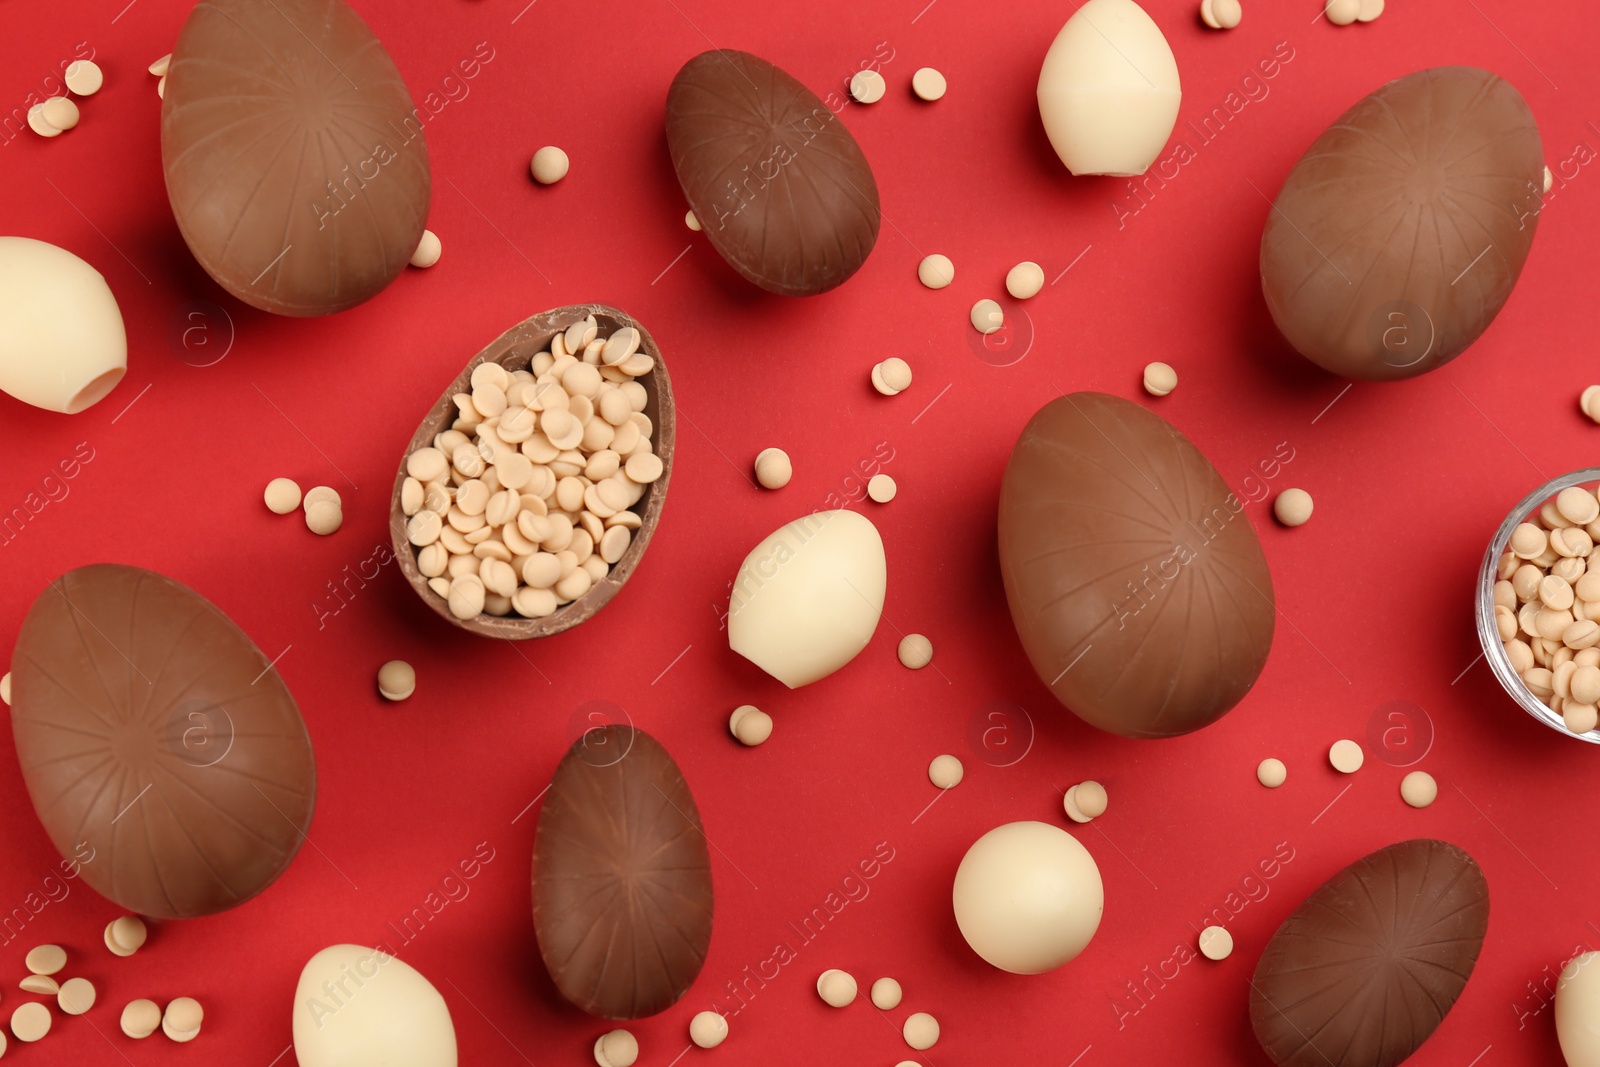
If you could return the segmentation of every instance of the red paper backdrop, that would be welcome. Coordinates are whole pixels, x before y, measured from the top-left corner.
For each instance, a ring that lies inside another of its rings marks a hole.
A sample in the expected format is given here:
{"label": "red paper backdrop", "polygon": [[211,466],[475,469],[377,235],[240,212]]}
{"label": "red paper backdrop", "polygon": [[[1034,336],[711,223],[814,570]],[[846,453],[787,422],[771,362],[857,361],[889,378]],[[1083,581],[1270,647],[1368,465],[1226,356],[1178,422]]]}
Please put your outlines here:
{"label": "red paper backdrop", "polygon": [[[1033,83],[1046,46],[1075,5],[638,0],[604,7],[570,0],[360,4],[414,90],[448,99],[427,127],[443,259],[346,315],[307,322],[264,316],[223,295],[188,255],[164,200],[152,60],[169,50],[188,5],[175,0],[70,0],[0,7],[0,100],[18,107],[87,42],[107,76],[75,131],[49,142],[26,133],[0,147],[0,231],[59,243],[103,271],[127,318],[131,371],[110,398],[76,418],[43,413],[4,398],[0,503],[8,512],[83,441],[94,458],[0,555],[0,642],[9,647],[31,598],[65,569],[109,559],[167,572],[214,599],[277,663],[304,711],[319,759],[320,793],[311,841],[278,885],[234,913],[160,927],[136,957],[111,958],[99,932],[118,909],[78,883],[0,951],[6,1015],[30,945],[58,941],[101,992],[95,1010],[12,1055],[21,1063],[287,1063],[295,977],[310,954],[332,942],[398,943],[393,928],[476,851],[493,857],[400,953],[445,995],[466,1063],[583,1064],[604,1025],[560,1003],[540,965],[531,930],[529,873],[536,804],[585,702],[606,700],[670,747],[697,794],[713,849],[718,922],[705,971],[678,1007],[634,1026],[646,1065],[667,1065],[685,1051],[688,1018],[715,1001],[739,1009],[726,1045],[689,1061],[890,1063],[913,1057],[898,1029],[911,1010],[937,1015],[944,1035],[923,1063],[1265,1064],[1247,1025],[1247,980],[1264,941],[1307,892],[1362,853],[1408,836],[1437,835],[1469,849],[1488,873],[1494,909],[1482,957],[1460,1003],[1413,1063],[1550,1064],[1558,1057],[1546,987],[1575,946],[1597,946],[1594,750],[1535,724],[1502,694],[1477,654],[1470,593],[1487,537],[1517,498],[1548,477],[1594,463],[1597,433],[1574,403],[1592,379],[1600,179],[1593,176],[1596,29],[1569,5],[1397,0],[1375,25],[1335,28],[1306,0],[1249,3],[1239,30],[1209,32],[1179,0],[1151,0],[1184,77],[1180,130],[1196,157],[1141,205],[1122,180],[1069,178],[1036,120]],[[1075,389],[1102,389],[1146,402],[1192,437],[1242,495],[1302,485],[1316,496],[1316,518],[1294,532],[1274,525],[1265,499],[1247,506],[1272,565],[1281,617],[1265,674],[1220,724],[1179,740],[1140,743],[1098,734],[1058,707],[1028,668],[1011,628],[994,557],[997,478],[1021,424],[1049,398]],[[392,474],[415,422],[468,357],[516,320],[582,300],[616,303],[647,323],[667,356],[681,404],[679,453],[664,523],[629,587],[589,625],[517,650],[456,632],[421,607],[393,567],[339,604],[328,590],[383,545]],[[1437,64],[1478,64],[1507,76],[1532,103],[1557,177],[1522,284],[1488,334],[1457,363],[1410,383],[1346,386],[1284,349],[1259,298],[1256,254],[1267,201],[1311,139],[1358,97],[1392,77]],[[877,250],[850,284],[813,300],[776,299],[743,284],[685,224],[662,133],[664,91],[679,64],[714,43],[760,53],[824,94],[876,61],[890,92],[843,115],[874,165],[886,216]],[[729,651],[718,613],[743,553],[779,524],[860,491],[874,464],[900,482],[892,504],[854,503],[883,531],[891,574],[884,619],[870,648],[834,677],[792,693]],[[1106,918],[1082,957],[1046,977],[1000,974],[969,952],[952,920],[948,887],[964,849],[989,827],[1020,818],[1062,823],[1060,790],[1088,776],[1107,784],[1109,813],[1074,833],[1100,864]],[[16,772],[5,772],[0,907],[20,905],[57,863]],[[1007,349],[977,345],[966,312],[1024,258],[1040,262],[1052,284],[1012,316]],[[116,1026],[124,1002],[187,994],[208,1008],[199,1045],[127,1041]],[[340,489],[347,521],[327,540],[262,508],[262,485],[279,474]],[[823,1007],[812,986],[825,967],[904,983],[900,1010]],[[1387,702],[1404,700],[1410,722],[1348,779],[1326,765],[1332,740],[1367,737]],[[809,944],[789,929],[875,853],[891,857]],[[1167,963],[1214,909],[1235,907],[1230,960]],[[775,717],[772,741],[748,751],[727,736],[727,712],[748,701]],[[1434,807],[1412,811],[1397,796],[1408,744],[1441,785]],[[376,666],[396,656],[417,666],[418,694],[396,706],[375,695]],[[780,493],[750,483],[749,462],[769,444],[789,450],[797,473]],[[917,382],[893,400],[870,390],[869,367],[890,354],[909,359]],[[567,149],[572,174],[549,189],[529,182],[526,161],[544,143]],[[1139,392],[1140,367],[1155,358],[1179,369],[1179,390],[1157,402]],[[1250,101],[1209,143],[1187,129],[1233,91]],[[956,262],[956,284],[934,293],[916,283],[917,260],[938,250]],[[932,106],[911,98],[910,73],[925,64],[949,76],[949,96]],[[940,751],[963,757],[966,781],[939,797],[925,771]],[[799,953],[776,977],[726,998],[784,939]],[[930,635],[934,666],[913,674],[895,661],[899,635]],[[483,42],[494,56],[449,100],[443,80]],[[1289,764],[1288,785],[1264,791],[1252,771],[1269,754]]]}

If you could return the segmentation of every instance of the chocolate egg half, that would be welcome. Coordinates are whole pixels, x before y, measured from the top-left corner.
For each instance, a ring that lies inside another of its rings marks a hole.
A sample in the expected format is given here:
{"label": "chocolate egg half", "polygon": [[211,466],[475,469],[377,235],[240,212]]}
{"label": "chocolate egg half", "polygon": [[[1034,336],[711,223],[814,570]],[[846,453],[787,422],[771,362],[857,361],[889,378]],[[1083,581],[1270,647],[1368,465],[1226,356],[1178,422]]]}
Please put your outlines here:
{"label": "chocolate egg half", "polygon": [[604,1018],[632,1019],[660,1013],[681,999],[705,962],[712,930],[713,890],[707,841],[692,794],[677,764],[656,739],[628,725],[608,725],[590,729],[574,743],[559,764],[544,801],[535,838],[532,889],[535,932],[544,963],[562,996],[587,1013]]}
{"label": "chocolate egg half", "polygon": [[429,208],[430,175],[423,123],[392,60],[368,26],[343,0],[201,0],[185,21],[169,63],[161,121],[161,145],[167,191],[179,229],[202,268],[234,296],[257,308],[284,315],[312,317],[348,309],[374,296],[402,272],[421,238]]}
{"label": "chocolate egg half", "polygon": [[214,605],[189,588],[162,575],[130,566],[102,564],[79,568],[50,583],[28,611],[14,650],[11,717],[18,757],[31,800],[51,840],[91,887],[128,911],[155,918],[190,918],[230,909],[261,892],[289,867],[310,826],[316,789],[315,763],[305,725],[284,681],[248,637]]}
{"label": "chocolate egg half", "polygon": [[1086,722],[1113,733],[1136,738],[1168,737],[1196,730],[1218,719],[1247,693],[1265,664],[1276,622],[1273,587],[1261,547],[1241,502],[1202,453],[1168,422],[1129,400],[1083,391],[1053,399],[1027,423],[1011,455],[1001,487],[998,536],[1002,577],[1016,630],[1035,671],[1061,702]]}
{"label": "chocolate egg half", "polygon": [[673,165],[686,198],[715,249],[743,276],[761,288],[780,295],[811,296],[839,286],[860,268],[874,246],[881,219],[877,186],[868,161],[840,118],[803,84],[769,62],[741,51],[717,50],[693,57],[676,75],[668,93],[665,129]]}
{"label": "chocolate egg half", "polygon": [[1272,1061],[1285,1067],[1392,1067],[1409,1057],[1437,1028],[1463,990],[1482,947],[1489,916],[1488,886],[1479,865],[1462,849],[1438,840],[1416,839],[1389,846],[1360,859],[1329,879],[1297,908],[1267,943],[1252,979],[1249,1011],[1255,1035]]}
{"label": "chocolate egg half", "polygon": [[1454,359],[1483,333],[1506,302],[1529,254],[1542,203],[1543,150],[1536,123],[1523,97],[1507,81],[1476,67],[1444,67],[1418,72],[1388,83],[1347,111],[1315,141],[1290,172],[1267,218],[1259,265],[1266,302],[1281,333],[1302,355],[1333,373],[1356,379],[1387,380],[1414,377]]}

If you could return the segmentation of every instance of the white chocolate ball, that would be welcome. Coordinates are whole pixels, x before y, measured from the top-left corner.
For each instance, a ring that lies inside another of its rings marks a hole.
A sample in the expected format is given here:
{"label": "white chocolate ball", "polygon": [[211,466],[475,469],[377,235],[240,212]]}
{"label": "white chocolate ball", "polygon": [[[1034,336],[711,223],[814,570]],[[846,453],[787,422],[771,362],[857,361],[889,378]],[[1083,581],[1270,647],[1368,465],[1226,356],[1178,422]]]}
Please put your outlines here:
{"label": "white chocolate ball", "polygon": [[1020,300],[1030,299],[1038,294],[1044,286],[1045,278],[1043,270],[1038,264],[1031,261],[1025,261],[1013,267],[1007,274],[1005,283],[1008,293],[1014,298]]}
{"label": "white chocolate ball", "polygon": [[702,1011],[695,1015],[691,1021],[689,1029],[690,1037],[694,1044],[702,1048],[709,1049],[719,1045],[728,1037],[729,1026],[725,1017],[714,1011]]}
{"label": "white chocolate ball", "polygon": [[1060,828],[1039,822],[1021,821],[1002,825],[982,836],[970,847],[957,870],[952,895],[954,914],[964,938],[978,955],[1001,970],[1021,974],[1045,973],[1073,959],[1087,946],[1098,928],[1104,908],[1103,884],[1094,858],[1077,840]]}
{"label": "white chocolate ball", "polygon": [[774,447],[768,447],[758,454],[753,465],[758,482],[764,487],[770,489],[778,489],[787,485],[792,477],[792,465],[789,457],[784,450]]}
{"label": "white chocolate ball", "polygon": [[442,252],[442,244],[437,235],[429,229],[425,229],[417,247],[410,259],[410,265],[419,268],[427,268],[436,264],[440,259]]}
{"label": "white chocolate ball", "polygon": [[1279,494],[1274,501],[1274,513],[1279,522],[1286,526],[1295,527],[1302,525],[1310,519],[1313,511],[1313,501],[1309,493],[1300,488],[1290,488]]}
{"label": "white chocolate ball", "polygon": [[942,254],[931,254],[921,260],[918,267],[918,277],[922,284],[929,289],[941,289],[951,284],[954,279],[954,269],[952,261]]}

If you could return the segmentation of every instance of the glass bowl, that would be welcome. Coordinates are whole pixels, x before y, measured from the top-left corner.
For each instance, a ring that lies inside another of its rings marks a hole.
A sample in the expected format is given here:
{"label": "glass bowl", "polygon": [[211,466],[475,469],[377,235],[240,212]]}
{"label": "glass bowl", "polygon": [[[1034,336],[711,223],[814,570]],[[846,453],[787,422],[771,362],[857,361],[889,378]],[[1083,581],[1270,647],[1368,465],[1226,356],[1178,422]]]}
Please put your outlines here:
{"label": "glass bowl", "polygon": [[1476,625],[1483,652],[1493,673],[1503,688],[1525,711],[1548,727],[1570,737],[1594,744],[1600,744],[1600,729],[1576,735],[1566,728],[1562,716],[1532,694],[1513,669],[1503,647],[1494,618],[1493,589],[1497,577],[1498,561],[1507,550],[1511,534],[1517,525],[1535,516],[1541,507],[1565,488],[1600,482],[1600,466],[1572,472],[1545,483],[1522,499],[1500,525],[1492,538],[1480,569],[1479,588],[1475,608]]}

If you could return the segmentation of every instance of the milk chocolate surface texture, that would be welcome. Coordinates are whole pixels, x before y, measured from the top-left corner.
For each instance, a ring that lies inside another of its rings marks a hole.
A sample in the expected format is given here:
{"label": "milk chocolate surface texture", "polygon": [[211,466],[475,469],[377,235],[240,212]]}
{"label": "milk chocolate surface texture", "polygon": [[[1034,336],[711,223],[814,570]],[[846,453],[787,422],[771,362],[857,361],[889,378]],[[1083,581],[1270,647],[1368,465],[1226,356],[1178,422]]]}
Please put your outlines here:
{"label": "milk chocolate surface texture", "polygon": [[1289,174],[1267,219],[1259,262],[1265,300],[1281,333],[1302,355],[1333,373],[1356,379],[1387,380],[1414,377],[1454,359],[1483,333],[1506,302],[1529,254],[1542,202],[1543,154],[1539,132],[1527,104],[1514,87],[1490,72],[1466,66],[1424,70],[1390,82],[1356,104],[1318,137]]}
{"label": "milk chocolate surface texture", "polygon": [[573,744],[558,766],[541,811],[535,840],[532,890],[535,932],[544,963],[561,994],[584,1012],[604,1018],[631,1019],[657,1014],[674,1004],[691,985],[704,963],[712,931],[713,891],[708,848],[697,807],[680,770],[665,749],[645,732],[621,724],[593,728]]}
{"label": "milk chocolate surface texture", "polygon": [[1288,1067],[1390,1067],[1407,1059],[1438,1027],[1469,979],[1485,937],[1489,913],[1488,887],[1479,865],[1463,850],[1438,840],[1416,839],[1381,848],[1339,872],[1303,902],[1269,941],[1256,968],[1250,996],[1250,1016],[1256,1037],[1273,1062]]}
{"label": "milk chocolate surface texture", "polygon": [[423,232],[430,199],[430,169],[420,119],[393,61],[366,24],[343,0],[202,0],[185,20],[170,63],[161,115],[161,147],[167,190],[178,228],[201,266],[232,295],[257,308],[284,315],[312,317],[348,309],[376,295],[404,269]]}
{"label": "milk chocolate surface texture", "polygon": [[113,563],[81,567],[52,582],[36,599],[24,621],[14,652],[12,724],[21,768],[32,802],[52,842],[91,887],[130,912],[162,919],[211,915],[249,900],[283,873],[299,849],[312,817],[317,778],[309,737],[294,700],[268,659],[225,614],[190,588],[151,571]]}
{"label": "milk chocolate surface texture", "polygon": [[999,505],[999,553],[1005,591],[1020,640],[1038,676],[1071,711],[1099,729],[1134,738],[1169,737],[1198,729],[1220,718],[1247,693],[1265,664],[1276,622],[1273,587],[1261,547],[1243,505],[1203,454],[1178,430],[1140,405],[1114,396],[1084,391],[1051,400],[1025,426],[1005,469]]}
{"label": "milk chocolate surface texture", "polygon": [[862,265],[873,247],[880,227],[879,193],[868,161],[840,118],[804,85],[771,63],[742,51],[718,50],[695,56],[679,71],[668,92],[666,126],[669,151],[682,189],[713,246],[738,272],[764,290],[788,296],[815,295],[840,285]]}

